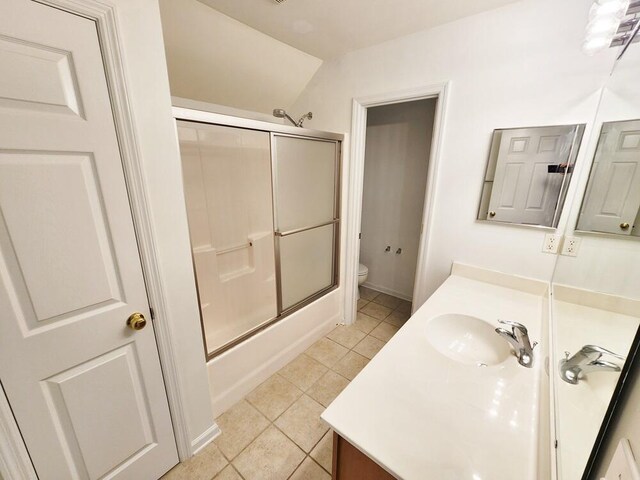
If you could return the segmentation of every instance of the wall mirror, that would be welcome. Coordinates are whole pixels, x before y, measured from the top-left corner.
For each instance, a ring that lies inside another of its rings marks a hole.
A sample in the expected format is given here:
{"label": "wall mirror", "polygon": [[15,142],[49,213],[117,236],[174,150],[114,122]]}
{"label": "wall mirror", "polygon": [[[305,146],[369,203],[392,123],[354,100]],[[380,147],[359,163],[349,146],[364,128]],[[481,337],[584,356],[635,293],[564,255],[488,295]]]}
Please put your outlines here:
{"label": "wall mirror", "polygon": [[578,230],[640,237],[640,119],[632,120],[608,122],[603,123],[591,169],[588,183],[577,225]]}
{"label": "wall mirror", "polygon": [[584,131],[584,125],[572,125],[503,129],[494,129],[477,219],[484,221],[554,228],[557,227],[567,191],[575,165],[575,161]]}
{"label": "wall mirror", "polygon": [[[594,461],[607,422],[606,417],[619,397],[632,354],[630,350],[638,333],[640,322],[640,242],[628,241],[624,238],[634,235],[640,199],[640,109],[640,91],[637,86],[640,75],[640,48],[632,46],[619,62],[604,86],[589,138],[585,143],[585,163],[577,166],[574,175],[574,187],[567,196],[565,241],[569,236],[578,240],[577,257],[558,255],[553,281],[552,298],[552,355],[550,365],[555,417],[552,440],[551,450],[556,452],[556,471],[558,480],[599,479],[604,477],[616,442],[606,447],[608,457],[597,465]],[[635,443],[632,448],[637,459],[640,454],[640,445]],[[618,235],[597,235],[581,231],[614,233]]]}

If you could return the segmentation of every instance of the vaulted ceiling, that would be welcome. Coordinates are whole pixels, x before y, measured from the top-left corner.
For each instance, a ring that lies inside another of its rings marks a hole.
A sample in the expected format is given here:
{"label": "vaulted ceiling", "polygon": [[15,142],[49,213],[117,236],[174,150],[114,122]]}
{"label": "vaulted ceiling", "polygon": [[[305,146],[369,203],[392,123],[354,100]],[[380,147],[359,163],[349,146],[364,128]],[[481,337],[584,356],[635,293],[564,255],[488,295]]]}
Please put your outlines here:
{"label": "vaulted ceiling", "polygon": [[272,0],[199,0],[215,9],[259,31],[321,59],[329,59],[345,53],[389,40],[508,4],[519,0],[285,0],[282,4]]}

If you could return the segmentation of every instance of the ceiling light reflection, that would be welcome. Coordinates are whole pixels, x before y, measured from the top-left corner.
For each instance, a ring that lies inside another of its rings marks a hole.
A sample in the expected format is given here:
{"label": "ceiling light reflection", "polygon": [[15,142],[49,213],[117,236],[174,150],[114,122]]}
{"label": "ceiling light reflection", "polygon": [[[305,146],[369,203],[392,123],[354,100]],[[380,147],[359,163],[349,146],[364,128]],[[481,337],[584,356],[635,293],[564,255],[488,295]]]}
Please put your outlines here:
{"label": "ceiling light reflection", "polygon": [[629,7],[630,0],[595,0],[590,10],[589,15],[590,20],[586,28],[585,37],[582,48],[587,55],[593,55],[608,48],[618,31],[621,21],[624,17]]}

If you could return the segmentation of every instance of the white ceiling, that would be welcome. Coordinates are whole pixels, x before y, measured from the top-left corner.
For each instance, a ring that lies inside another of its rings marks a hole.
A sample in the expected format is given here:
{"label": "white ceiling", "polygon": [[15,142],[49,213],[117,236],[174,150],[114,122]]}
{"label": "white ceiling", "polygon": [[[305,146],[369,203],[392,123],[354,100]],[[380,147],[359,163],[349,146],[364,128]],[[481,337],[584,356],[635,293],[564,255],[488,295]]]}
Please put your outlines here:
{"label": "white ceiling", "polygon": [[287,0],[279,5],[273,0],[199,0],[211,7],[251,27],[321,59],[329,59],[350,51],[366,47],[461,18],[512,3],[518,0]]}

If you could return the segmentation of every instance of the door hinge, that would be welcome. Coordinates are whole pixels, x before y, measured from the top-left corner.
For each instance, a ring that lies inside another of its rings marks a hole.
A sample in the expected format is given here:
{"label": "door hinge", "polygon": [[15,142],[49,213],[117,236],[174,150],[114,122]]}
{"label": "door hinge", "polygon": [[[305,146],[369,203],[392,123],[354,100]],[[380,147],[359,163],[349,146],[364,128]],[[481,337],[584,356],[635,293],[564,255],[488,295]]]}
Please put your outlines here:
{"label": "door hinge", "polygon": [[362,233],[359,233],[358,238],[361,239],[362,237]]}
{"label": "door hinge", "polygon": [[556,439],[554,443],[554,448],[557,449],[558,447],[558,440]]}
{"label": "door hinge", "polygon": [[153,320],[155,320],[155,313],[152,307],[149,307],[149,309],[152,321]]}

